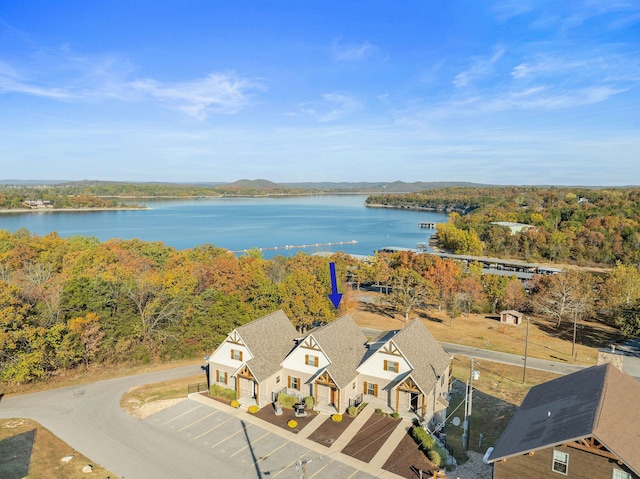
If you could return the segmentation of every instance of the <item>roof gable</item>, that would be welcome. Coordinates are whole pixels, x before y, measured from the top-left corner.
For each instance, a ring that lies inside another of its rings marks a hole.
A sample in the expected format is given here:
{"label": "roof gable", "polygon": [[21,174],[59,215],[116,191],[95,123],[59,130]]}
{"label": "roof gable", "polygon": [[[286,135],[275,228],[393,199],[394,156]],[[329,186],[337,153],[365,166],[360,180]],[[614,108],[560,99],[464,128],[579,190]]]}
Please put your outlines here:
{"label": "roof gable", "polygon": [[280,310],[241,326],[235,330],[241,340],[248,349],[253,357],[247,362],[257,381],[261,381],[269,377],[279,369],[281,360],[288,354],[295,345],[294,339],[299,335],[283,311]]}
{"label": "roof gable", "polygon": [[430,391],[444,371],[449,367],[451,359],[427,329],[419,318],[416,318],[390,340],[397,346],[399,352],[412,367],[411,376],[419,388],[426,393]]}
{"label": "roof gable", "polygon": [[635,402],[640,395],[640,383],[608,363],[586,369],[531,388],[498,441],[490,457],[489,462],[514,456],[555,445],[593,436],[637,474],[640,470],[640,457],[637,453],[640,448],[640,413]]}
{"label": "roof gable", "polygon": [[350,315],[347,314],[311,332],[307,338],[312,337],[315,345],[323,351],[331,363],[326,369],[333,379],[338,387],[342,389],[358,375],[356,369],[366,351],[366,345],[367,339]]}

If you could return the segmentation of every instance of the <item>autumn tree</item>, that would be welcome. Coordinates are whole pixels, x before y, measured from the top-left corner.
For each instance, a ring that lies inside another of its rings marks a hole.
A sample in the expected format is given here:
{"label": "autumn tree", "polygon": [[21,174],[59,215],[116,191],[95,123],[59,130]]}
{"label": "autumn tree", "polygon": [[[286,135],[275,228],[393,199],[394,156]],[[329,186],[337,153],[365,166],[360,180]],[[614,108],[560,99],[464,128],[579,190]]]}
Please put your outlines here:
{"label": "autumn tree", "polygon": [[412,310],[418,306],[428,301],[433,294],[433,286],[419,274],[412,269],[404,268],[399,268],[394,270],[391,276],[391,281],[392,289],[387,299],[394,307],[403,314],[406,323],[409,319],[409,315]]}
{"label": "autumn tree", "polygon": [[535,310],[556,320],[556,327],[560,326],[561,322],[568,317],[580,316],[593,306],[594,296],[594,280],[592,275],[572,270],[566,272],[550,275],[535,277],[532,299],[531,300]]}
{"label": "autumn tree", "polygon": [[435,297],[438,304],[438,310],[442,310],[442,307],[452,303],[453,299],[461,273],[460,269],[456,263],[452,260],[444,259],[436,257],[432,264],[423,274],[424,278],[428,280],[433,286],[435,290]]}

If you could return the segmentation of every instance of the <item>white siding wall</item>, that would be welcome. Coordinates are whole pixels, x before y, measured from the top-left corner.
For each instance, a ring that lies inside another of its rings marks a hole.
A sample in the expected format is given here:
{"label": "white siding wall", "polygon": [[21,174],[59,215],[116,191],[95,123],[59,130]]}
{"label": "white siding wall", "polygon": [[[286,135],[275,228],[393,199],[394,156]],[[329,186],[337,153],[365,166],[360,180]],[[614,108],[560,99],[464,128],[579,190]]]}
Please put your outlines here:
{"label": "white siding wall", "polygon": [[[313,375],[319,370],[324,368],[330,364],[329,360],[325,354],[321,351],[304,348],[300,345],[289,354],[282,363],[283,369],[294,371],[298,371],[308,377]],[[316,367],[305,364],[305,355],[314,356],[318,357],[318,366]]]}
{"label": "white siding wall", "polygon": [[[358,368],[358,372],[363,375],[378,377],[388,383],[396,377],[411,370],[411,369],[407,361],[402,357],[388,354],[378,351],[373,355],[363,364]],[[398,363],[398,372],[389,371],[385,371],[384,366],[384,361],[386,360]]]}

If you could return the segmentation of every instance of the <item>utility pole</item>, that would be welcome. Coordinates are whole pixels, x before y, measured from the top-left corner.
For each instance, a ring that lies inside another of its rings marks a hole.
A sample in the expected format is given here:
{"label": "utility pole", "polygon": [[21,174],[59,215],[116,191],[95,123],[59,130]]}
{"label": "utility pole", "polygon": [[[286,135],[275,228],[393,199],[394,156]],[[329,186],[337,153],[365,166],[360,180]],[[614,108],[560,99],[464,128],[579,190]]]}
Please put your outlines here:
{"label": "utility pole", "polygon": [[465,431],[463,434],[463,446],[465,450],[469,450],[470,434],[470,423],[472,411],[473,378],[474,374],[473,366],[474,362],[474,358],[470,356],[470,371],[469,380],[466,386],[467,386],[465,402]]}
{"label": "utility pole", "polygon": [[576,340],[577,320],[577,310],[574,309],[574,323],[573,332],[572,351],[572,356],[575,360],[575,346]]}
{"label": "utility pole", "polygon": [[525,348],[524,361],[523,376],[523,380],[522,381],[524,385],[526,378],[527,359],[528,351],[529,328],[530,321],[530,318],[527,317],[526,331]]}

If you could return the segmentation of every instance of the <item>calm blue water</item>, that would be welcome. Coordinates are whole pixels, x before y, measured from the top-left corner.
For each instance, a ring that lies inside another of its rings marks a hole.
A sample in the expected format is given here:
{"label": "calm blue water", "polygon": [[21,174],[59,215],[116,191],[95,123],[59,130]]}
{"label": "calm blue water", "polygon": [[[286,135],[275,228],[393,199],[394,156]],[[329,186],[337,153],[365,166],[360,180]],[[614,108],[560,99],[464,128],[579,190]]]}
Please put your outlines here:
{"label": "calm blue water", "polygon": [[447,218],[446,214],[373,208],[365,208],[364,203],[366,196],[312,196],[308,197],[210,199],[177,201],[144,201],[152,209],[139,211],[45,212],[0,215],[0,228],[14,232],[21,227],[41,236],[56,231],[62,238],[76,235],[96,237],[102,241],[115,238],[161,241],[180,250],[203,244],[211,244],[231,250],[349,241],[356,240],[359,244],[327,247],[314,247],[263,252],[266,258],[278,254],[291,255],[303,250],[309,253],[320,251],[344,251],[348,253],[369,255],[384,246],[395,246],[415,248],[418,242],[426,241],[434,231],[417,227],[419,222],[444,222]]}

